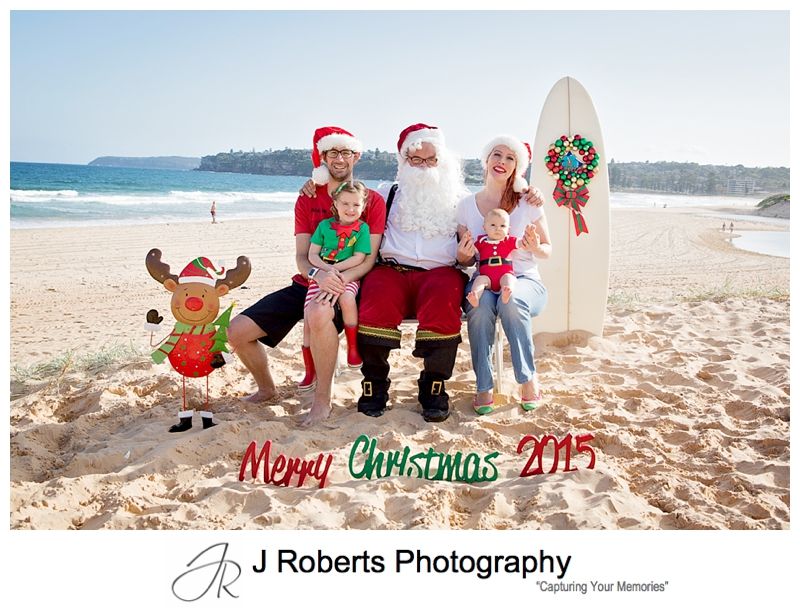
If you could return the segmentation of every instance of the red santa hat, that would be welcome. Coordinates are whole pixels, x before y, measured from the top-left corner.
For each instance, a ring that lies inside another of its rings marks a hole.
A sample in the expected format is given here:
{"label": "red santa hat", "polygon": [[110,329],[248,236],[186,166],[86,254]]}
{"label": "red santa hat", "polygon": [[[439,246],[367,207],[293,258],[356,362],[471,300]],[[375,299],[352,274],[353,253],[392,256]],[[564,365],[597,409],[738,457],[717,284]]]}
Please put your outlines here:
{"label": "red santa hat", "polygon": [[437,151],[441,150],[445,145],[444,137],[438,127],[427,125],[422,123],[418,123],[410,126],[403,130],[400,134],[397,145],[399,162],[404,162],[407,153],[416,151],[420,149],[423,143],[427,142],[433,144]]}
{"label": "red santa hat", "polygon": [[181,272],[178,279],[178,284],[197,283],[201,283],[214,287],[216,284],[217,280],[223,278],[225,274],[225,269],[220,264],[220,269],[218,272],[211,260],[206,257],[198,257],[189,263]]}
{"label": "red santa hat", "polygon": [[514,192],[522,192],[528,188],[528,184],[524,176],[530,164],[532,156],[530,145],[510,135],[500,135],[491,140],[484,148],[481,161],[484,169],[486,169],[488,157],[496,146],[503,145],[509,148],[514,154],[516,158],[516,163],[515,176],[513,186]]}
{"label": "red santa hat", "polygon": [[322,158],[325,152],[335,147],[349,149],[355,152],[362,152],[363,148],[362,143],[349,132],[339,127],[331,126],[318,128],[315,132],[313,140],[312,161],[313,166],[312,175],[312,179],[316,185],[322,185],[327,184],[330,178],[330,174],[328,168],[322,162]]}

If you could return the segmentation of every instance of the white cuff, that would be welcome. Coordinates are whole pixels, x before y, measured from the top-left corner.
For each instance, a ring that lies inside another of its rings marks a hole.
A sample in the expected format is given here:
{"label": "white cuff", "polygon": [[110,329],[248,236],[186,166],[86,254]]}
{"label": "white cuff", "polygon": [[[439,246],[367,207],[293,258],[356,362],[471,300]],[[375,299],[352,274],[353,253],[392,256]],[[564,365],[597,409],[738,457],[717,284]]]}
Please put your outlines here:
{"label": "white cuff", "polygon": [[193,415],[194,411],[192,410],[188,410],[186,411],[182,411],[178,413],[180,419],[181,418],[191,418]]}
{"label": "white cuff", "polygon": [[160,324],[150,323],[148,322],[144,324],[144,329],[147,331],[154,332],[152,333],[158,332],[162,329]]}
{"label": "white cuff", "polygon": [[229,364],[235,360],[235,359],[232,354],[231,354],[227,352],[221,352],[223,359],[226,364]]}
{"label": "white cuff", "polygon": [[213,413],[212,412],[204,411],[200,411],[199,413],[202,418],[211,418],[213,417]]}

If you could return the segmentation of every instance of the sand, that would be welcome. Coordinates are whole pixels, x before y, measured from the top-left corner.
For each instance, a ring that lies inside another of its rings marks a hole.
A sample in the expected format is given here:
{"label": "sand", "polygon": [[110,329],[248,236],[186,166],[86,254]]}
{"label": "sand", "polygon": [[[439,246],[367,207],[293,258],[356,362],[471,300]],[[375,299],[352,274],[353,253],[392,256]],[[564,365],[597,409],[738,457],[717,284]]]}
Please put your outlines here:
{"label": "sand", "polygon": [[[294,270],[292,223],[290,218],[209,224],[11,231],[11,528],[28,529],[392,528],[591,529],[788,529],[789,523],[789,260],[733,249],[718,220],[689,209],[613,210],[610,294],[604,337],[536,335],[537,362],[547,401],[528,414],[519,409],[509,354],[501,405],[491,416],[476,417],[470,407],[474,383],[466,342],[461,345],[450,392],[453,415],[443,424],[425,424],[416,401],[417,360],[410,353],[411,326],[405,330],[404,347],[392,356],[391,410],[381,419],[366,418],[354,410],[361,375],[345,369],[336,379],[331,419],[309,430],[298,427],[311,398],[294,390],[302,374],[299,327],[269,356],[281,397],[258,407],[240,400],[255,387],[238,360],[210,376],[211,407],[221,425],[176,435],[166,433],[180,408],[181,378],[168,365],[156,366],[148,358],[148,335],[142,327],[147,309],[157,308],[170,325],[169,294],[147,275],[143,260],[150,247],[159,247],[176,273],[197,254],[232,262],[243,253],[251,258],[254,275],[222,302],[238,301],[237,311],[286,283]],[[376,480],[357,479],[347,470],[351,449],[360,434],[376,439],[378,450],[475,454],[479,460],[496,451],[497,480],[485,482],[431,481],[396,475]],[[237,476],[246,446],[272,441],[272,458],[333,456],[324,489],[315,478],[287,488]],[[553,462],[552,449],[544,451],[544,474],[521,478],[531,446],[516,454],[524,435],[590,435],[597,463],[589,470],[588,454],[572,454],[573,472],[546,473]],[[191,405],[200,407],[206,384],[197,380],[188,382]],[[737,222],[737,231],[772,228],[756,223]]]}

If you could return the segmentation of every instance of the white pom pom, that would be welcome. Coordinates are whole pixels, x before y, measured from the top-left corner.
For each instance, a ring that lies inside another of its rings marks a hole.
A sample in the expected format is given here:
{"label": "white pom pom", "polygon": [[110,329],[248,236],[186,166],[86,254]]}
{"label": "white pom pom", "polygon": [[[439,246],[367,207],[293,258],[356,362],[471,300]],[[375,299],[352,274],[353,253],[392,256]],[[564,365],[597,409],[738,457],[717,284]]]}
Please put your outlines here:
{"label": "white pom pom", "polygon": [[324,185],[328,183],[330,178],[330,174],[328,169],[326,165],[321,165],[318,167],[313,169],[312,174],[312,179],[315,184],[320,185]]}
{"label": "white pom pom", "polygon": [[513,185],[513,190],[518,193],[525,191],[529,186],[526,180],[522,176],[518,175],[515,178]]}

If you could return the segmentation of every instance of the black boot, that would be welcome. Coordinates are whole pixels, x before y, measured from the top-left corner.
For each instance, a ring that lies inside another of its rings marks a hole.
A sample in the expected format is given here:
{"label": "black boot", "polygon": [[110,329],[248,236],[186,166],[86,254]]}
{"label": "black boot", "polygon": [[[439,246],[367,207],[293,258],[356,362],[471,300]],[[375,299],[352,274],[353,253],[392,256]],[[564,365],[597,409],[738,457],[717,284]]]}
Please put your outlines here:
{"label": "black boot", "polygon": [[364,377],[362,381],[362,395],[358,401],[358,412],[373,417],[379,417],[383,415],[387,407],[388,399],[388,391],[390,383],[388,378],[390,369],[388,362],[390,347],[383,345],[376,345],[365,341],[363,336],[359,334],[357,339],[359,352],[363,361],[361,371]]}
{"label": "black boot", "polygon": [[179,423],[171,426],[168,431],[171,433],[183,432],[192,428],[192,417],[193,413],[191,412],[187,415],[181,415],[179,418]]}
{"label": "black boot", "polygon": [[226,363],[222,353],[216,352],[212,358],[210,365],[213,369],[217,369],[223,367]]}
{"label": "black boot", "polygon": [[449,416],[449,397],[446,391],[443,378],[429,373],[422,372],[418,381],[419,391],[418,399],[422,407],[422,414],[425,421],[430,422],[441,422],[446,420]]}
{"label": "black boot", "polygon": [[373,378],[369,379],[365,378],[362,382],[362,395],[358,401],[358,411],[363,414],[373,417],[379,417],[383,415],[387,407],[388,399],[388,391],[390,383],[389,379],[377,379]]}
{"label": "black boot", "polygon": [[203,429],[207,429],[211,427],[218,425],[213,422],[213,413],[205,411],[200,411],[203,427]]}

